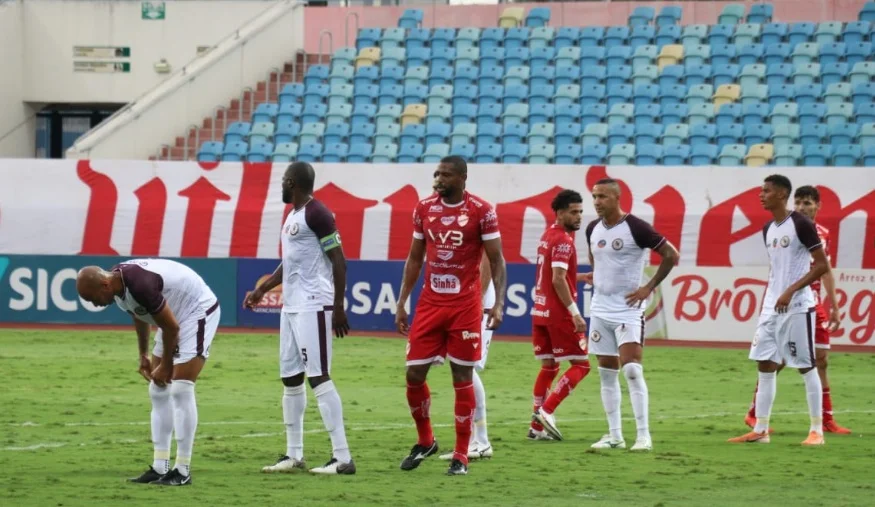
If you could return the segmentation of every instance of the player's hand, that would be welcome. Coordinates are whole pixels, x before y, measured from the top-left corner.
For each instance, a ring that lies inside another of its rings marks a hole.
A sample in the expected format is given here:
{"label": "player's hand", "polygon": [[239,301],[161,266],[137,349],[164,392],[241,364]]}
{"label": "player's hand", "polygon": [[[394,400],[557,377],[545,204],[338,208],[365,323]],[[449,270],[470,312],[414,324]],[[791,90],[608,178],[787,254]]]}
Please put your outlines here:
{"label": "player's hand", "polygon": [[648,298],[652,291],[647,285],[640,287],[635,291],[626,295],[625,299],[628,305],[632,307],[641,306],[639,305]]}
{"label": "player's hand", "polygon": [[588,284],[591,285],[593,284],[593,275],[592,271],[587,273],[579,273],[576,278],[577,282],[583,282]]}
{"label": "player's hand", "polygon": [[348,334],[350,329],[345,311],[342,306],[340,307],[335,306],[335,309],[332,315],[332,328],[336,337],[342,338]]}
{"label": "player's hand", "polygon": [[587,329],[586,323],[582,315],[574,315],[573,319],[575,327],[576,333],[586,333]]}
{"label": "player's hand", "polygon": [[246,297],[243,303],[243,307],[248,309],[252,309],[263,299],[264,295],[264,291],[259,288],[257,288],[249,293]]}
{"label": "player's hand", "polygon": [[785,291],[777,300],[775,306],[775,310],[779,313],[786,313],[789,307],[793,294],[793,292]]}
{"label": "player's hand", "polygon": [[164,387],[171,382],[173,371],[172,362],[162,360],[162,362],[151,373],[152,381],[159,387]]}
{"label": "player's hand", "polygon": [[396,317],[395,319],[396,327],[399,333],[407,337],[409,330],[408,315],[406,310],[403,305],[398,305],[396,308]]}
{"label": "player's hand", "polygon": [[152,382],[151,370],[152,372],[151,362],[147,354],[140,356],[140,362],[138,372],[148,382]]}
{"label": "player's hand", "polygon": [[496,305],[490,310],[488,315],[487,322],[487,330],[495,330],[499,328],[503,320],[503,307]]}
{"label": "player's hand", "polygon": [[841,319],[839,310],[837,306],[833,305],[830,310],[830,313],[827,326],[827,330],[831,332],[836,331],[839,327],[841,323]]}

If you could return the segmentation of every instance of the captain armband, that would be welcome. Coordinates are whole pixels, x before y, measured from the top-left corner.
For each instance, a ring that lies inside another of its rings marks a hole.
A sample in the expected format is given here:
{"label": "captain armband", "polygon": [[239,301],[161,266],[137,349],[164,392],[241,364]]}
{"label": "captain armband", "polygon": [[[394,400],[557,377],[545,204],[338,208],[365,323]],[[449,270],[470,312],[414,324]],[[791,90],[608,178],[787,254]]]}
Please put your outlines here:
{"label": "captain armband", "polygon": [[340,237],[339,232],[335,231],[329,235],[324,237],[319,240],[321,247],[324,252],[327,252],[333,249],[341,246],[341,241]]}

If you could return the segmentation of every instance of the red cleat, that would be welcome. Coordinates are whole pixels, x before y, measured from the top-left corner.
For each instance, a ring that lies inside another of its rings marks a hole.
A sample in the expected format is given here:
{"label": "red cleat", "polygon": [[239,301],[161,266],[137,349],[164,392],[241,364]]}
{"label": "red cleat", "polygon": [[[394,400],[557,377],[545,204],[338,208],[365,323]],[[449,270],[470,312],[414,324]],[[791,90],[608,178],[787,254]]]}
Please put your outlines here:
{"label": "red cleat", "polygon": [[[756,424],[756,417],[750,416],[749,414],[745,416],[745,424],[751,428],[754,428]],[[773,433],[773,429],[771,427],[767,430],[769,434]]]}
{"label": "red cleat", "polygon": [[823,431],[826,432],[838,434],[850,434],[853,432],[849,429],[841,426],[837,424],[834,420],[828,421],[823,421]]}

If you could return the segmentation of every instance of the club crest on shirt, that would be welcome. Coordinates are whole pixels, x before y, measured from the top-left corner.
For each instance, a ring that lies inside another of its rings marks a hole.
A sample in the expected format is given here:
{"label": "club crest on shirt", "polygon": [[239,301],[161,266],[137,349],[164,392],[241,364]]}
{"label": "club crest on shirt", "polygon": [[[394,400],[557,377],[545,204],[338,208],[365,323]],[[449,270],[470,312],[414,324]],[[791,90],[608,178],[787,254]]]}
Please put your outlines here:
{"label": "club crest on shirt", "polygon": [[286,226],[286,233],[292,236],[295,236],[299,231],[299,224],[295,223],[293,223]]}
{"label": "club crest on shirt", "polygon": [[446,226],[450,225],[454,222],[456,217],[454,216],[443,216],[445,217],[441,217],[441,223]]}
{"label": "club crest on shirt", "polygon": [[604,248],[606,245],[606,240],[602,239],[597,244],[598,247],[600,248]]}
{"label": "club crest on shirt", "polygon": [[593,330],[590,334],[590,340],[594,342],[599,342],[601,338],[600,334],[597,330]]}
{"label": "club crest on shirt", "polygon": [[469,221],[469,217],[466,215],[459,215],[457,220],[459,225],[460,226],[464,227]]}
{"label": "club crest on shirt", "polygon": [[783,236],[780,241],[781,246],[785,248],[786,248],[789,246],[790,242],[790,238],[787,236]]}
{"label": "club crest on shirt", "polygon": [[439,250],[437,253],[437,257],[442,260],[445,261],[449,260],[454,256],[454,252],[451,250]]}
{"label": "club crest on shirt", "polygon": [[615,250],[621,250],[623,247],[623,241],[621,238],[617,238],[612,241],[612,248]]}

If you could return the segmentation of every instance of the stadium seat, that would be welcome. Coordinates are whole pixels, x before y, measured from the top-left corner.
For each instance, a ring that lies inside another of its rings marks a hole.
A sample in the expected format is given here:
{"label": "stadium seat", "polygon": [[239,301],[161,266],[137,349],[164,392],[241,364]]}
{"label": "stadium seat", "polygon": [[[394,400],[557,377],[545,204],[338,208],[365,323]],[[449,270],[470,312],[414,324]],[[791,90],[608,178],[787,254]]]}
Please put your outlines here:
{"label": "stadium seat", "polygon": [[763,64],[750,64],[743,67],[739,75],[738,84],[742,86],[749,86],[762,84],[764,82],[766,74],[766,66]]}
{"label": "stadium seat", "polygon": [[841,36],[841,40],[846,44],[862,42],[866,39],[868,39],[872,27],[870,22],[864,21],[854,21],[846,24]]}
{"label": "stadium seat", "polygon": [[766,143],[752,145],[746,155],[745,154],[744,161],[745,165],[751,167],[757,167],[769,164],[774,156],[774,146]]}
{"label": "stadium seat", "polygon": [[371,163],[392,163],[396,161],[398,154],[398,146],[393,143],[374,143],[374,150],[371,159]]}
{"label": "stadium seat", "polygon": [[[275,125],[273,122],[259,122],[253,124],[248,137],[250,145],[253,145],[259,143],[271,143],[274,141]],[[226,142],[226,148],[228,145]]]}
{"label": "stadium seat", "polygon": [[222,161],[229,162],[242,162],[248,152],[248,145],[244,142],[235,142],[224,145],[221,156]]}
{"label": "stadium seat", "polygon": [[875,84],[871,83],[859,83],[852,86],[852,102],[856,108],[868,104],[875,103]]}
{"label": "stadium seat", "polygon": [[791,25],[787,36],[787,40],[790,45],[795,45],[808,42],[813,40],[813,36],[816,29],[816,24],[811,22],[799,22]]}
{"label": "stadium seat", "polygon": [[712,84],[713,86],[718,87],[725,85],[734,85],[738,82],[738,78],[740,73],[740,66],[734,64],[717,65],[713,67]]}
{"label": "stadium seat", "polygon": [[197,160],[201,162],[215,162],[221,159],[224,148],[224,144],[220,142],[211,141],[202,143],[196,156]]}
{"label": "stadium seat", "polygon": [[525,140],[528,134],[528,125],[524,123],[511,123],[503,126],[502,144],[506,146],[510,145],[525,144]]}
{"label": "stadium seat", "polygon": [[634,122],[637,127],[658,123],[661,113],[661,106],[658,104],[643,104],[634,106]]}
{"label": "stadium seat", "polygon": [[673,26],[679,24],[682,17],[682,7],[678,6],[664,6],[656,17],[655,20],[655,24],[660,27]]}
{"label": "stadium seat", "polygon": [[523,25],[525,10],[521,7],[506,7],[499,17],[498,22],[498,26],[502,28],[510,28],[519,27]]}
{"label": "stadium seat", "polygon": [[854,117],[854,109],[852,104],[844,103],[831,103],[826,104],[827,108],[825,119],[827,126],[831,126],[850,122]]}
{"label": "stadium seat", "polygon": [[581,138],[581,143],[584,147],[590,144],[606,144],[608,128],[607,124],[601,123],[594,123],[585,126]]}
{"label": "stadium seat", "polygon": [[831,145],[805,145],[803,149],[803,164],[806,166],[825,166],[829,165],[831,157]]}
{"label": "stadium seat", "polygon": [[682,28],[678,25],[666,25],[658,27],[654,42],[658,49],[660,49],[667,45],[676,44],[680,42],[682,34]]}
{"label": "stadium seat", "polygon": [[811,123],[809,124],[804,124],[800,125],[800,144],[805,145],[820,144],[824,144],[826,140],[828,131],[826,125],[818,123]]}
{"label": "stadium seat", "polygon": [[275,145],[274,150],[271,156],[271,160],[274,162],[290,162],[297,157],[298,145],[295,143],[281,143]]}
{"label": "stadium seat", "polygon": [[350,132],[350,127],[348,123],[344,122],[340,122],[336,123],[327,124],[323,135],[323,139],[326,145],[331,145],[343,143],[346,143],[348,137]]}
{"label": "stadium seat", "polygon": [[607,156],[607,146],[603,144],[591,144],[587,145],[582,145],[581,158],[580,162],[583,164],[603,164]]}
{"label": "stadium seat", "polygon": [[325,124],[321,123],[313,123],[304,125],[301,131],[298,142],[302,146],[306,144],[317,144],[322,143],[325,130]]}
{"label": "stadium seat", "polygon": [[710,103],[702,103],[698,104],[689,105],[687,121],[691,125],[702,123],[709,123],[713,122],[714,116],[714,106]]}
{"label": "stadium seat", "polygon": [[487,143],[485,144],[478,144],[474,159],[475,163],[494,163],[500,160],[501,152],[501,145],[493,143]]}
{"label": "stadium seat", "polygon": [[251,128],[251,123],[247,122],[234,122],[229,125],[225,132],[223,141],[226,144],[233,142],[242,142],[248,140]]}
{"label": "stadium seat", "polygon": [[422,162],[427,163],[437,163],[440,159],[449,155],[450,147],[447,143],[435,143],[427,145],[427,146],[422,156]]}
{"label": "stadium seat", "polygon": [[304,90],[304,85],[301,83],[290,83],[283,86],[282,90],[278,98],[280,107],[286,104],[302,102]]}
{"label": "stadium seat", "polygon": [[799,107],[796,103],[788,102],[776,104],[772,110],[769,118],[772,125],[795,124],[798,119],[798,111]]}
{"label": "stadium seat", "polygon": [[875,122],[875,104],[864,104],[857,107],[855,111],[856,113],[856,122],[860,124],[870,123]]}
{"label": "stadium seat", "polygon": [[744,127],[743,143],[747,146],[768,143],[772,136],[772,127],[768,124],[758,124]]}
{"label": "stadium seat", "polygon": [[516,144],[508,146],[506,144],[503,149],[502,158],[502,163],[513,163],[517,164],[525,162],[525,160],[528,154],[528,145]]}
{"label": "stadium seat", "polygon": [[698,145],[692,145],[689,161],[691,166],[700,166],[713,165],[717,158],[719,149],[716,145],[710,144],[702,144]]}
{"label": "stadium seat", "polygon": [[704,24],[684,25],[680,40],[681,44],[686,47],[692,45],[699,45],[705,43],[709,30],[709,26]]}
{"label": "stadium seat", "polygon": [[664,146],[676,144],[688,144],[689,132],[690,127],[686,124],[679,123],[666,126],[664,130],[662,141]]}
{"label": "stadium seat", "polygon": [[873,42],[861,42],[857,43],[850,43],[846,45],[846,61],[848,65],[854,65],[868,59],[872,52],[873,48]]}
{"label": "stadium seat", "polygon": [[662,68],[658,78],[658,84],[661,86],[674,86],[680,84],[684,78],[684,67],[681,65],[669,65]]}
{"label": "stadium seat", "polygon": [[760,44],[746,44],[738,47],[737,64],[743,67],[750,64],[762,63],[764,56],[764,47]]}
{"label": "stadium seat", "polygon": [[822,45],[836,42],[840,37],[842,32],[843,22],[831,21],[829,22],[823,22],[818,24],[814,34],[814,42]]}
{"label": "stadium seat", "polygon": [[520,49],[525,47],[529,38],[530,33],[530,29],[518,27],[520,28],[509,28],[506,33],[503,42],[505,49],[508,50]]}
{"label": "stadium seat", "polygon": [[634,137],[635,145],[639,148],[645,145],[653,145],[658,144],[663,132],[663,126],[659,124],[655,124],[651,123],[638,126],[634,126],[635,132]]}
{"label": "stadium seat", "polygon": [[656,33],[656,29],[654,26],[646,25],[642,25],[633,27],[630,33],[629,41],[629,45],[634,51],[643,46],[652,45],[654,41]]}
{"label": "stadium seat", "polygon": [[715,124],[698,124],[696,125],[692,125],[689,130],[689,135],[688,142],[692,145],[703,143],[709,144],[714,142],[717,128]]}
{"label": "stadium seat", "polygon": [[560,123],[556,125],[556,130],[554,138],[556,146],[560,147],[567,145],[577,144],[582,131],[582,125],[579,123]]}
{"label": "stadium seat", "polygon": [[629,165],[634,162],[636,150],[634,145],[630,144],[619,144],[611,147],[607,159],[607,163],[611,165]]}
{"label": "stadium seat", "polygon": [[274,143],[277,145],[285,143],[289,143],[295,141],[301,132],[302,126],[299,122],[281,122],[277,124],[274,134]]}
{"label": "stadium seat", "polygon": [[607,114],[607,105],[598,103],[596,104],[590,104],[583,106],[580,120],[582,125],[585,126],[594,123],[604,123],[605,117]]}
{"label": "stadium seat", "polygon": [[388,125],[384,125],[376,129],[375,134],[372,141],[375,146],[375,150],[378,145],[383,145],[397,142],[400,134],[401,127],[397,124],[390,124]]}
{"label": "stadium seat", "polygon": [[771,22],[773,14],[773,5],[769,3],[752,4],[747,16],[747,23],[758,23],[762,24]]}
{"label": "stadium seat", "polygon": [[785,63],[789,60],[792,49],[792,44],[784,43],[774,43],[766,46],[763,55],[763,61],[767,66]]}
{"label": "stadium seat", "polygon": [[557,144],[554,161],[557,164],[578,164],[582,151],[582,147],[578,145],[572,144],[561,145]]}
{"label": "stadium seat", "polygon": [[743,109],[741,104],[730,103],[730,104],[723,104],[715,115],[715,124],[718,126],[733,124],[739,121],[742,117],[742,111]]}
{"label": "stadium seat", "polygon": [[785,124],[781,124],[773,125],[773,130],[771,142],[776,147],[784,145],[794,144],[798,144],[800,136],[800,125],[793,123],[789,123]]}
{"label": "stadium seat", "polygon": [[742,144],[728,144],[723,146],[717,158],[718,164],[721,166],[742,166],[743,159],[745,158],[747,151],[747,147]]}
{"label": "stadium seat", "polygon": [[737,25],[733,38],[733,42],[736,46],[740,47],[751,44],[757,43],[760,37],[761,29],[762,24],[754,23],[745,23]]}
{"label": "stadium seat", "polygon": [[326,143],[323,150],[321,157],[322,162],[336,163],[345,162],[348,154],[348,145],[344,143],[340,143],[330,144]]}
{"label": "stadium seat", "polygon": [[636,165],[650,166],[657,165],[662,165],[663,161],[663,147],[657,144],[648,144],[636,146],[635,159]]}
{"label": "stadium seat", "polygon": [[582,68],[592,65],[600,65],[605,63],[607,52],[605,48],[601,46],[581,46],[581,57],[580,64]]}
{"label": "stadium seat", "polygon": [[785,23],[768,23],[763,28],[760,38],[760,42],[766,46],[782,42],[786,39],[789,29],[789,25]]}
{"label": "stadium seat", "polygon": [[800,165],[803,151],[802,145],[798,144],[791,144],[789,145],[779,145],[775,146],[774,165],[786,167],[791,166],[796,166]]}
{"label": "stadium seat", "polygon": [[415,163],[419,162],[424,152],[424,146],[420,143],[402,143],[399,150],[397,159],[398,163]]}
{"label": "stadium seat", "polygon": [[528,152],[528,162],[534,164],[549,164],[553,163],[555,156],[555,146],[552,144],[545,144],[530,144]]}
{"label": "stadium seat", "polygon": [[792,76],[794,86],[795,85],[803,85],[814,84],[820,81],[821,69],[821,65],[816,63],[812,63],[808,64],[803,64],[795,66]]}
{"label": "stadium seat", "polygon": [[744,16],[744,6],[739,4],[727,4],[722,10],[717,20],[717,23],[722,24],[727,24],[732,25],[740,23]]}
{"label": "stadium seat", "polygon": [[618,144],[628,144],[632,142],[635,129],[634,125],[630,124],[618,124],[608,125],[608,132],[607,143],[610,148]]}
{"label": "stadium seat", "polygon": [[549,23],[551,17],[549,8],[540,7],[538,8],[533,8],[525,18],[525,26],[535,28],[545,26]]}
{"label": "stadium seat", "polygon": [[819,103],[801,104],[799,111],[799,121],[800,125],[803,125],[811,123],[821,123],[825,116],[826,112],[826,105]]}
{"label": "stadium seat", "polygon": [[859,129],[859,133],[857,141],[864,149],[866,149],[871,146],[875,146],[875,123],[866,123],[860,125]]}
{"label": "stadium seat", "polygon": [[827,128],[828,132],[829,142],[833,147],[854,143],[859,131],[857,124],[853,123],[846,123],[829,126]]}
{"label": "stadium seat", "polygon": [[875,167],[875,146],[869,146],[864,149],[864,155],[862,161],[864,166],[869,167]]}
{"label": "stadium seat", "polygon": [[580,36],[580,27],[560,27],[557,31],[554,40],[554,46],[556,47],[557,51],[563,48],[576,46],[578,40]]}
{"label": "stadium seat", "polygon": [[609,49],[616,46],[623,46],[627,45],[630,34],[630,30],[628,26],[610,26],[605,30],[604,41],[604,46]]}
{"label": "stadium seat", "polygon": [[[408,58],[410,58],[412,50],[417,50],[425,47],[430,38],[430,30],[421,28],[410,28],[407,32],[407,36],[405,40],[405,47],[408,52]],[[356,48],[360,50],[361,46]]]}
{"label": "stadium seat", "polygon": [[676,166],[686,165],[688,163],[691,153],[691,147],[687,144],[678,144],[674,145],[668,145],[663,148],[663,164],[667,166],[673,165]]}
{"label": "stadium seat", "polygon": [[402,14],[398,22],[399,28],[412,29],[421,26],[423,18],[423,11],[419,9],[406,9]]}
{"label": "stadium seat", "polygon": [[655,9],[647,6],[640,6],[633,9],[632,13],[628,16],[628,25],[632,27],[650,25],[654,18],[655,14]]}
{"label": "stadium seat", "polygon": [[555,29],[551,27],[541,26],[532,29],[531,34],[529,37],[528,43],[530,50],[549,48],[552,52],[554,49],[552,43],[555,36]]}
{"label": "stadium seat", "polygon": [[727,145],[736,145],[741,143],[743,132],[743,126],[738,124],[730,124],[728,125],[722,125],[717,127],[716,145],[721,149]]}
{"label": "stadium seat", "polygon": [[764,123],[770,112],[770,108],[767,104],[758,102],[756,103],[750,103],[742,106],[742,125],[746,127],[757,125]]}

